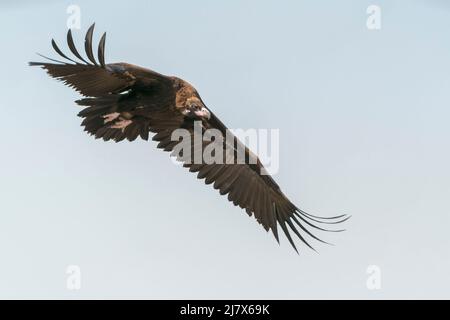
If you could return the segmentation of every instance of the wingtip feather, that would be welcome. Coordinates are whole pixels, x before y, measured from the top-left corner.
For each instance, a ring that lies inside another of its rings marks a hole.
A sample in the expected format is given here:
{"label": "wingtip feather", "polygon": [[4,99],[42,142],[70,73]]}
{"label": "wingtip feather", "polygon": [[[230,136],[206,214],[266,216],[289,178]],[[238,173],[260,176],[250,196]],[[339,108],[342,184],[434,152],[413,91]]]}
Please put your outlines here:
{"label": "wingtip feather", "polygon": [[88,58],[94,65],[98,66],[98,64],[95,59],[93,53],[92,46],[94,27],[95,29],[95,23],[93,23],[89,28],[86,33],[85,38],[85,51]]}
{"label": "wingtip feather", "polygon": [[79,59],[85,63],[89,65],[89,63],[81,56],[77,50],[75,45],[74,42],[71,29],[69,29],[67,33],[67,41],[69,48],[74,55]]}

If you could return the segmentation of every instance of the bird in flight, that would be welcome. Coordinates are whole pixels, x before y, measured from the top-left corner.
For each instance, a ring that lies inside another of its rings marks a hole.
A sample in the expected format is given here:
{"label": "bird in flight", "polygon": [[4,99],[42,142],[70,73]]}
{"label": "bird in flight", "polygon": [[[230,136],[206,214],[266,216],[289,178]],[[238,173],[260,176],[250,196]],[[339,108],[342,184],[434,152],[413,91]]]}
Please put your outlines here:
{"label": "bird in flight", "polygon": [[[227,128],[204,103],[196,89],[189,83],[177,77],[164,75],[142,67],[126,63],[105,63],[105,45],[106,33],[100,38],[96,60],[93,51],[94,23],[87,31],[84,43],[86,59],[76,49],[70,28],[67,34],[68,46],[74,57],[67,57],[52,38],[51,44],[53,48],[65,61],[56,60],[42,56],[47,62],[30,62],[29,65],[42,67],[50,76],[59,80],[76,90],[84,97],[75,103],[85,108],[77,114],[83,119],[81,124],[88,133],[99,139],[118,142],[125,139],[132,141],[139,137],[148,141],[150,132],[154,134],[152,139],[158,142],[157,147],[173,153],[179,141],[171,137],[174,132],[181,129],[193,136],[198,128],[203,132],[209,129],[215,129],[225,135],[231,134]],[[255,160],[242,163],[199,161],[191,161],[193,156],[185,156],[182,151],[176,158],[191,172],[197,173],[197,179],[205,179],[205,184],[211,184],[222,195],[227,195],[229,201],[243,209],[268,231],[272,231],[275,238],[279,243],[278,224],[294,249],[298,252],[291,233],[295,234],[302,242],[312,249],[308,237],[320,242],[325,242],[313,234],[312,230],[339,232],[344,230],[331,230],[322,226],[344,222],[350,216],[320,217],[307,213],[295,206],[283,193],[278,185],[266,171],[260,160],[233,135],[231,153],[236,153],[239,148],[243,148],[246,158]],[[223,142],[207,139],[199,144],[204,149],[213,142],[229,153],[231,141]]]}

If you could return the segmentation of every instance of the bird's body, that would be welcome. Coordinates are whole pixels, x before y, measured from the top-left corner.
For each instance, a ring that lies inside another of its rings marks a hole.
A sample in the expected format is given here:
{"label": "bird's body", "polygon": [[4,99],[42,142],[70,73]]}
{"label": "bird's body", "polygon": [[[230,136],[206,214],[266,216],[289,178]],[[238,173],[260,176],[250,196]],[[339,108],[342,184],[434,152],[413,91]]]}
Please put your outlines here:
{"label": "bird's body", "polygon": [[[199,123],[202,133],[209,129],[214,129],[225,135],[230,133],[223,123],[206,106],[195,88],[187,82],[176,77],[166,76],[148,69],[126,63],[117,63],[105,64],[104,53],[105,35],[101,38],[98,50],[98,63],[94,57],[92,50],[93,25],[86,34],[85,49],[89,61],[85,60],[76,49],[69,29],[67,40],[70,50],[81,62],[69,58],[61,51],[52,39],[52,45],[56,52],[72,63],[49,59],[57,63],[37,62],[29,63],[46,69],[49,74],[69,85],[85,97],[75,102],[85,108],[77,114],[83,118],[82,125],[86,131],[97,138],[119,142],[125,139],[132,141],[139,137],[148,141],[150,131],[154,133],[153,140],[158,141],[158,147],[166,151],[173,152],[179,141],[172,139],[172,134],[178,129],[184,130],[191,135],[195,134],[195,122]],[[309,227],[324,230],[316,224],[334,224],[346,220],[345,216],[326,218],[313,216],[299,209],[288,200],[272,177],[263,173],[264,167],[256,156],[233,135],[233,156],[240,145],[245,149],[246,159],[254,158],[255,162],[237,163],[211,163],[204,161],[197,162],[190,158],[182,158],[183,165],[193,172],[198,172],[198,179],[205,179],[206,184],[211,184],[223,195],[228,194],[229,201],[242,208],[250,215],[254,215],[257,221],[267,230],[271,230],[278,241],[277,225],[280,225],[290,242],[296,248],[289,232],[288,227],[305,243],[310,246],[303,236],[306,234],[315,239],[321,241],[306,228]],[[217,141],[201,141],[202,149]],[[225,141],[218,146],[224,150],[229,146]]]}

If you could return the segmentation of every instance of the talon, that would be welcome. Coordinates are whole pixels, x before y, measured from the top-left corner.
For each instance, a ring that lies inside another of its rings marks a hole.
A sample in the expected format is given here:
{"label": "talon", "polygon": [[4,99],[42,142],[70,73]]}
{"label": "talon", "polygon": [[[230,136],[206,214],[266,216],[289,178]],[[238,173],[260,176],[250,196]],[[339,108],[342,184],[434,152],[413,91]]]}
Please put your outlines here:
{"label": "talon", "polygon": [[116,119],[120,116],[120,113],[115,112],[113,113],[107,114],[103,116],[104,120],[104,122],[105,124],[109,122],[111,122]]}

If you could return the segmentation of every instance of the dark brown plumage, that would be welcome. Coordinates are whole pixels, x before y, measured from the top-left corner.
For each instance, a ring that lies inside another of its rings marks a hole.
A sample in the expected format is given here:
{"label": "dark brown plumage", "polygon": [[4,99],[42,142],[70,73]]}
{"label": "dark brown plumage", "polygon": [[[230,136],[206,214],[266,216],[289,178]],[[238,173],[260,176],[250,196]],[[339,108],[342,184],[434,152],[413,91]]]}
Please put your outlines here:
{"label": "dark brown plumage", "polygon": [[[85,50],[88,61],[76,50],[70,29],[67,35],[69,49],[80,62],[65,55],[52,39],[52,46],[59,55],[70,62],[65,62],[44,57],[53,62],[30,62],[30,66],[39,66],[46,70],[50,76],[60,80],[86,97],[75,102],[84,108],[78,115],[83,118],[82,125],[88,133],[106,141],[111,140],[118,142],[126,139],[132,141],[139,137],[148,141],[150,131],[154,133],[153,140],[158,141],[158,148],[172,152],[179,141],[171,141],[173,130],[184,128],[193,136],[195,130],[194,121],[201,121],[201,130],[216,129],[225,135],[227,128],[205,105],[194,87],[182,79],[163,75],[141,67],[125,63],[105,64],[105,33],[101,38],[98,48],[98,63],[94,56],[92,45],[92,37],[94,29],[94,24],[88,29],[85,39]],[[268,175],[261,175],[263,167],[258,158],[244,145],[246,158],[256,157],[256,163],[252,164],[248,162],[244,164],[193,163],[192,159],[177,156],[191,172],[196,172],[199,179],[204,179],[223,195],[228,194],[228,200],[245,210],[249,216],[253,215],[266,230],[271,230],[277,241],[279,241],[277,226],[279,224],[292,246],[297,251],[295,244],[290,234],[289,229],[308,246],[312,248],[306,239],[305,234],[321,242],[308,228],[313,228],[324,231],[343,231],[322,229],[318,224],[336,224],[349,219],[344,215],[326,218],[311,215],[299,209],[284,195],[275,181]],[[234,153],[241,142],[234,138]],[[213,142],[203,141],[200,147],[204,148]],[[226,158],[226,143],[221,143]]]}

